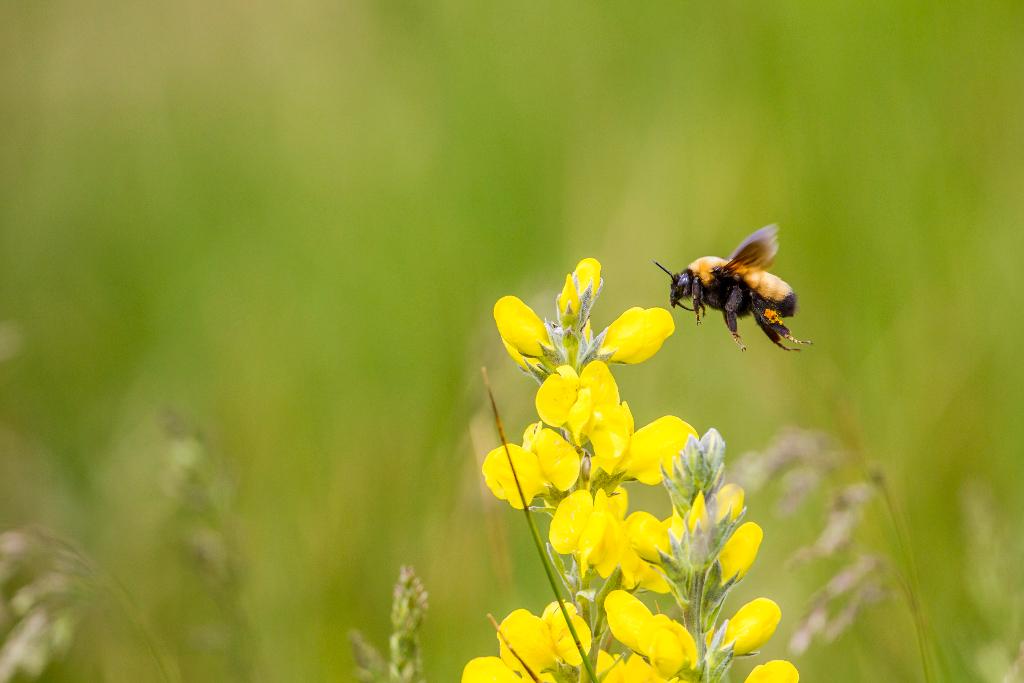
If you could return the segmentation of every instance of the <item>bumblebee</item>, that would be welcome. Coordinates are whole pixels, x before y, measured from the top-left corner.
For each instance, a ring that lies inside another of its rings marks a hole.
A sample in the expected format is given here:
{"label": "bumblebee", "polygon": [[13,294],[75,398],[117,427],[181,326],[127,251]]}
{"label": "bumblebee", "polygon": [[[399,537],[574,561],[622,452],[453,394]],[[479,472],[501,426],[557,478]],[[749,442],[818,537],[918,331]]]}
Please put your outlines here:
{"label": "bumblebee", "polygon": [[[812,343],[792,336],[782,319],[795,315],[797,308],[797,297],[791,286],[767,270],[773,264],[778,248],[777,225],[769,225],[756,231],[741,242],[728,259],[712,256],[705,256],[694,261],[681,273],[673,273],[655,260],[656,265],[671,276],[670,304],[695,312],[698,326],[707,307],[723,311],[726,326],[742,351],[746,348],[737,330],[737,318],[752,314],[760,328],[773,343],[788,351],[800,351],[782,344],[782,338],[799,345]],[[692,309],[681,303],[684,299],[692,299]]]}

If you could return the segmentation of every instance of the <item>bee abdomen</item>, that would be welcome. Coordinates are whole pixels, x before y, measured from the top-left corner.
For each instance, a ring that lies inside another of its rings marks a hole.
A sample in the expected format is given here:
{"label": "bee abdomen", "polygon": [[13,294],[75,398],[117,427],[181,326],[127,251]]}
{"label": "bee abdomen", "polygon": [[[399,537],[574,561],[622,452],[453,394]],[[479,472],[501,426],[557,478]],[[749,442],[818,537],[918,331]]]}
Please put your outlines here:
{"label": "bee abdomen", "polygon": [[780,278],[764,270],[748,274],[744,279],[747,285],[759,296],[776,304],[780,314],[784,316],[791,315],[796,311],[796,296],[792,288]]}

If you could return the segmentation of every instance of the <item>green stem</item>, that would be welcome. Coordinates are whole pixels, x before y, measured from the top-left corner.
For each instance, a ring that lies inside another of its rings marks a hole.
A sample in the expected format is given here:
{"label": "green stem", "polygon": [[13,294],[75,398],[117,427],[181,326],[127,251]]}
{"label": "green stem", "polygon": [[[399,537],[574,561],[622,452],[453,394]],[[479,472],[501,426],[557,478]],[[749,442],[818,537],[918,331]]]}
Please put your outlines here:
{"label": "green stem", "polygon": [[522,508],[536,548],[549,583],[558,603],[562,614],[577,649],[581,656],[584,667],[592,683],[600,683],[597,674],[583,646],[577,631],[568,612],[552,567],[546,555],[540,535],[532,515],[512,459],[508,443],[491,388],[486,368],[482,368],[483,378],[488,394],[500,440],[505,451],[508,461],[522,504]]}

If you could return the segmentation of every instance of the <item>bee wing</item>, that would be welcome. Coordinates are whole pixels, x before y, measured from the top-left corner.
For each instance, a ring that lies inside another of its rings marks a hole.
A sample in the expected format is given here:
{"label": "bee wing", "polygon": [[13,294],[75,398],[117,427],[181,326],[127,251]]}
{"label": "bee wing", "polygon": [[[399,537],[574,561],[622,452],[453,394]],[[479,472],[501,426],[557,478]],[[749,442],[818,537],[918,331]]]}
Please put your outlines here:
{"label": "bee wing", "polygon": [[771,224],[756,231],[743,240],[730,256],[729,262],[723,267],[727,270],[740,271],[754,269],[767,270],[773,263],[778,250],[778,225]]}

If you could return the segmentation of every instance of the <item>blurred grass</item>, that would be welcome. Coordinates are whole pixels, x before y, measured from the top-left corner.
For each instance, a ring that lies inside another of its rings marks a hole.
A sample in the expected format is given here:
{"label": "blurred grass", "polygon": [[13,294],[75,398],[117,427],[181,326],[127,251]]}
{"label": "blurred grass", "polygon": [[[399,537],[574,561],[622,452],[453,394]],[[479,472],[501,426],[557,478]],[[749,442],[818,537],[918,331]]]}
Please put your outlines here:
{"label": "blurred grass", "polygon": [[[799,357],[756,342],[742,357],[714,321],[698,330],[682,315],[677,333],[651,363],[618,373],[639,421],[670,412],[724,432],[734,454],[762,445],[784,424],[806,424],[862,440],[890,477],[908,517],[927,607],[954,681],[978,678],[977,657],[994,643],[1011,657],[1023,635],[992,622],[972,598],[961,570],[989,558],[966,557],[958,492],[967,480],[985,484],[1005,519],[1021,519],[1022,366],[1015,347],[1024,327],[1014,306],[1024,205],[1024,6],[1017,2],[656,3],[573,3],[531,7],[459,3],[201,3],[99,2],[5,3],[0,13],[0,316],[21,330],[22,352],[0,365],[0,524],[44,523],[73,538],[123,580],[188,681],[224,679],[214,658],[198,654],[191,628],[206,613],[161,528],[159,412],[170,406],[193,420],[235,473],[244,609],[251,622],[259,680],[347,680],[350,664],[344,632],[355,624],[384,639],[390,585],[401,562],[415,563],[433,597],[425,635],[430,680],[453,680],[465,659],[494,649],[485,615],[548,599],[518,518],[497,510],[511,543],[511,586],[503,586],[489,542],[467,425],[483,404],[477,368],[506,364],[488,321],[492,300],[508,291],[546,303],[579,256],[594,255],[605,264],[606,286],[596,317],[606,323],[625,306],[665,304],[665,279],[648,262],[653,256],[678,268],[698,255],[726,252],[751,229],[776,220],[784,227],[778,270],[802,296],[794,332],[817,343]],[[807,680],[913,679],[918,673],[911,621],[895,602],[872,611],[853,633],[799,661]],[[140,639],[117,613],[104,613],[48,677],[53,681],[155,679]],[[820,578],[773,571],[769,553],[747,588],[777,596],[794,617]],[[530,383],[509,371],[496,388],[510,427],[530,415]],[[791,530],[766,523],[767,549]],[[783,654],[782,637],[767,652]]]}

